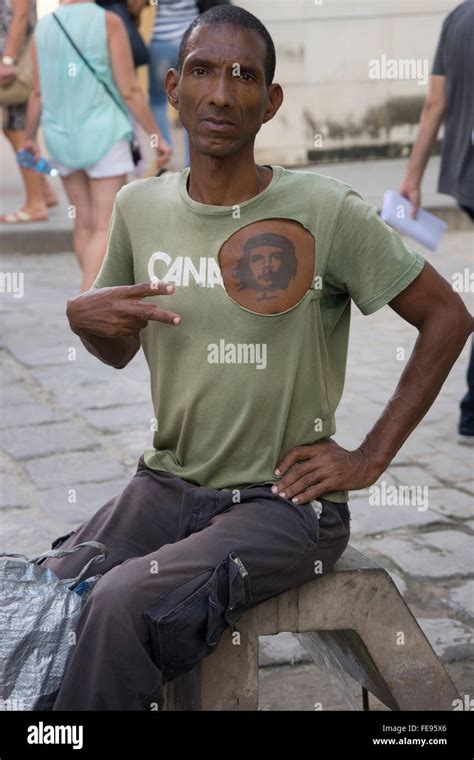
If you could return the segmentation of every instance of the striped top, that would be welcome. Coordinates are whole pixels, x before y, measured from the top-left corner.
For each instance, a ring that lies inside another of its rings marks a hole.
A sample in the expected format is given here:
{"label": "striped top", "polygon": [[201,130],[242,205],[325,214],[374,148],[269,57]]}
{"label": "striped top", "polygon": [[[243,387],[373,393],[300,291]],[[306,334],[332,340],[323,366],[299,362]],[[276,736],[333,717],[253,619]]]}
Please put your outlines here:
{"label": "striped top", "polygon": [[159,0],[155,14],[152,32],[151,39],[160,41],[176,39],[182,37],[187,28],[199,14],[196,0]]}

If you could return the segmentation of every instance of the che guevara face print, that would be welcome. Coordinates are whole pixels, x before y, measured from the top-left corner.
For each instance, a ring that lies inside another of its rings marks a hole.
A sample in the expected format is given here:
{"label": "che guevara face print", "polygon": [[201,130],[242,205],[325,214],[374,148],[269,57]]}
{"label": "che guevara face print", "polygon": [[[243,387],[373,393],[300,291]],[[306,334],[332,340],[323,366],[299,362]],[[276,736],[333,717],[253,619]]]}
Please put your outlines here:
{"label": "che guevara face print", "polygon": [[313,283],[315,271],[315,239],[303,225],[293,220],[285,219],[264,219],[241,228],[224,243],[219,252],[219,263],[225,289],[232,299],[245,308],[260,314],[276,314],[287,310],[298,303]]}

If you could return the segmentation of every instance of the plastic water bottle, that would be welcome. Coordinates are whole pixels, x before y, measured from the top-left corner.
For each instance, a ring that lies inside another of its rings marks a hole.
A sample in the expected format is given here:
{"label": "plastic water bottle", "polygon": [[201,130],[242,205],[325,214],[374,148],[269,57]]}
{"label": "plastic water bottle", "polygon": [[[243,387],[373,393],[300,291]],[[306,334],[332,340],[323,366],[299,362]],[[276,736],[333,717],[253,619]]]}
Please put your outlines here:
{"label": "plastic water bottle", "polygon": [[41,157],[36,161],[32,152],[28,150],[22,150],[17,152],[16,157],[18,164],[24,167],[52,176],[56,176],[58,172],[53,166],[51,162],[48,159]]}

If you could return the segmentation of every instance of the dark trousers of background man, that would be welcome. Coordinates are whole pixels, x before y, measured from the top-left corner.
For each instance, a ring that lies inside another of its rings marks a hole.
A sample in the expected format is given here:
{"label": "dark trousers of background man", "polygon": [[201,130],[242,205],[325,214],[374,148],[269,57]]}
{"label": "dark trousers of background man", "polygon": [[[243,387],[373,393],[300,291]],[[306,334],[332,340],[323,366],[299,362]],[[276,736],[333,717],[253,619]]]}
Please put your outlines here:
{"label": "dark trousers of background man", "polygon": [[[471,343],[471,351],[467,374],[467,379],[468,391],[461,401],[460,410],[459,433],[464,436],[471,436],[474,442],[474,338]],[[474,208],[461,205],[462,210],[469,215],[472,222],[474,222]]]}

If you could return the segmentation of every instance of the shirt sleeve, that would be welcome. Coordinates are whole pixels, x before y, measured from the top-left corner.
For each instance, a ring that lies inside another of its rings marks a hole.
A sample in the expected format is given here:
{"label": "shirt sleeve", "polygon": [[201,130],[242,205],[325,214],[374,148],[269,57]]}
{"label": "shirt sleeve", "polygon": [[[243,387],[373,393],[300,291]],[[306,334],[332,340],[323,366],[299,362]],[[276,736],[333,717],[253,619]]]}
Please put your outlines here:
{"label": "shirt sleeve", "polygon": [[133,253],[129,233],[120,205],[119,198],[120,190],[115,199],[108,234],[107,251],[100,270],[92,286],[93,289],[107,287],[135,284],[133,261]]}
{"label": "shirt sleeve", "polygon": [[431,74],[434,75],[439,75],[446,76],[446,60],[445,62],[446,45],[447,19],[445,19],[437,47],[432,67]]}
{"label": "shirt sleeve", "polygon": [[425,260],[421,254],[405,245],[399,234],[385,223],[379,216],[375,208],[363,200],[359,194],[350,189],[344,198],[337,220],[327,267],[326,278],[332,290],[349,294],[364,316],[375,312],[394,298],[401,292],[416,278],[423,268]]}

